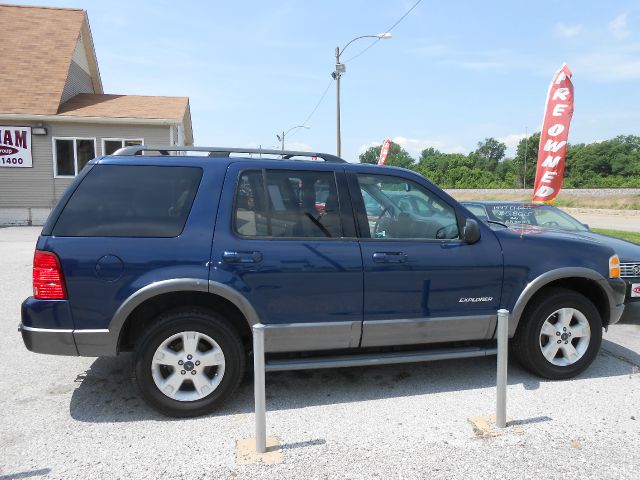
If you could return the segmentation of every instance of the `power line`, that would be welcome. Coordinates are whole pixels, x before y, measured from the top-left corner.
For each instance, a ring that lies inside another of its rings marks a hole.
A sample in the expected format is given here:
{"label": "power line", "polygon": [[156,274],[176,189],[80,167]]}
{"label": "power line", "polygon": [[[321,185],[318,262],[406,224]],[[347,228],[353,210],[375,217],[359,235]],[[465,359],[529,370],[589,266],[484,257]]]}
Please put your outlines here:
{"label": "power line", "polygon": [[408,16],[411,11],[416,8],[419,3],[423,0],[418,0],[405,14],[388,29],[387,32],[391,32],[397,25],[403,21],[406,16]]}
{"label": "power line", "polygon": [[331,79],[328,84],[320,98],[311,112],[307,117],[303,123],[302,121],[302,125],[306,125],[307,123],[310,119],[315,113],[324,99],[328,92],[334,80],[332,79]]}
{"label": "power line", "polygon": [[[307,117],[304,122],[300,123],[305,126],[315,113],[326,96],[334,80],[331,79],[315,106],[311,112]],[[417,0],[415,4],[409,9],[390,27],[385,31],[390,32],[399,24],[420,4],[422,0]],[[357,58],[363,54],[377,43],[382,38],[376,38],[372,43],[357,54],[349,58],[345,63],[349,62]],[[297,132],[293,132],[294,135]]]}
{"label": "power line", "polygon": [[[419,0],[408,10],[390,27],[385,32],[390,32],[399,24],[420,4],[422,0]],[[345,63],[349,62],[357,58],[363,54],[371,48],[381,40],[381,38],[377,38],[369,45],[361,51],[347,60],[346,59]]]}

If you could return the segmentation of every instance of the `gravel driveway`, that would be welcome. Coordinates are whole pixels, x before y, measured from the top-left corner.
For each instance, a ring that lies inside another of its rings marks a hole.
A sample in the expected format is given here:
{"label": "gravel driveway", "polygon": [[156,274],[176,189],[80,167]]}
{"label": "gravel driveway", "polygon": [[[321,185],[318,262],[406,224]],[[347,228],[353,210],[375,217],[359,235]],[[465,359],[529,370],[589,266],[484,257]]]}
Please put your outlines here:
{"label": "gravel driveway", "polygon": [[552,382],[539,380],[512,363],[509,368],[508,416],[514,420],[500,435],[480,437],[467,419],[493,412],[495,392],[495,358],[450,361],[408,365],[267,374],[267,432],[280,438],[283,448],[283,463],[271,465],[236,465],[235,441],[253,435],[253,396],[251,379],[248,375],[235,399],[222,411],[208,417],[185,420],[166,419],[146,408],[128,378],[129,356],[96,359],[46,356],[27,352],[17,331],[21,301],[30,294],[31,258],[39,229],[30,227],[0,228],[0,308],[3,313],[0,327],[1,385],[0,408],[0,480],[31,478],[266,478],[511,478],[639,478],[640,464],[640,325],[614,325],[605,336],[602,352],[590,369],[574,381]]}

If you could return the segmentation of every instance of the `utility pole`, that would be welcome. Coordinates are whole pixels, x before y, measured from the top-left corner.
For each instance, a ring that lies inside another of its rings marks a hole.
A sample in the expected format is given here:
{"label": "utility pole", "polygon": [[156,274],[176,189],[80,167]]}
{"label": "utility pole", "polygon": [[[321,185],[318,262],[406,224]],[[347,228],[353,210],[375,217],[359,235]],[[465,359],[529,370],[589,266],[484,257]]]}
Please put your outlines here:
{"label": "utility pole", "polygon": [[[336,116],[337,114],[336,122],[337,130],[336,139],[337,143],[336,146],[337,156],[340,157],[341,155],[341,123],[340,100],[340,79],[341,75],[340,66],[340,50],[337,46],[335,50],[336,64],[336,71],[334,72],[334,76],[336,83]],[[344,65],[342,68],[344,69]]]}
{"label": "utility pole", "polygon": [[330,74],[336,82],[336,146],[337,156],[341,157],[341,125],[340,102],[340,77],[347,70],[344,64],[340,63],[340,57],[349,45],[355,41],[364,38],[389,39],[393,37],[389,31],[375,35],[365,35],[357,37],[348,42],[342,49],[336,46],[335,53],[335,60],[336,64],[335,71]]}
{"label": "utility pole", "polygon": [[526,189],[526,174],[527,170],[526,167],[528,148],[528,133],[527,126],[525,126],[525,144],[524,163],[523,184],[523,189]]}

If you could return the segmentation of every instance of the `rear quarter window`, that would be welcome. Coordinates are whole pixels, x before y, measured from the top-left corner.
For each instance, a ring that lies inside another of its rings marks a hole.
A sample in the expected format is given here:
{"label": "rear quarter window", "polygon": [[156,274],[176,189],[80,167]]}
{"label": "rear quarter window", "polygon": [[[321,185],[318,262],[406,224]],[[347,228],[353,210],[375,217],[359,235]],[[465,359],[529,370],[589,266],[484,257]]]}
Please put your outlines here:
{"label": "rear quarter window", "polygon": [[196,167],[144,166],[119,165],[96,165],[83,180],[71,197],[60,215],[52,232],[55,236],[124,237],[176,237],[182,232],[199,186],[203,171]]}

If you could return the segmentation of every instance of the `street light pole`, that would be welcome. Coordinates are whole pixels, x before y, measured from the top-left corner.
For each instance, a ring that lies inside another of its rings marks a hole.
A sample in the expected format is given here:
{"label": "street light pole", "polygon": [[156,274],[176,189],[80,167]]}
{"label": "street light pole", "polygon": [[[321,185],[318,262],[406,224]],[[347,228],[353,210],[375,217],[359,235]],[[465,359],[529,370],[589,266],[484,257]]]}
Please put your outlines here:
{"label": "street light pole", "polygon": [[526,183],[527,163],[528,143],[528,130],[526,126],[525,127],[525,146],[524,163],[523,184],[523,189],[526,189]]}
{"label": "street light pole", "polygon": [[285,132],[283,129],[281,137],[279,134],[276,134],[277,139],[281,142],[281,150],[284,151],[285,137],[293,130],[299,128],[303,128],[307,129],[312,128],[308,125],[304,124],[305,125],[299,125],[292,127],[288,130]]}
{"label": "street light pole", "polygon": [[341,124],[340,101],[340,77],[347,70],[344,64],[340,63],[340,57],[349,45],[355,41],[363,38],[392,39],[392,34],[388,32],[384,32],[376,35],[365,35],[357,37],[348,42],[341,50],[338,46],[335,50],[336,70],[331,74],[336,82],[336,126],[337,130],[336,145],[337,156],[341,157]]}
{"label": "street light pole", "polygon": [[337,129],[336,146],[337,156],[340,157],[341,155],[341,123],[340,100],[340,82],[341,72],[339,71],[340,59],[340,50],[337,46],[335,50],[336,62],[336,69],[335,73],[336,87],[336,112],[337,116],[336,123]]}

